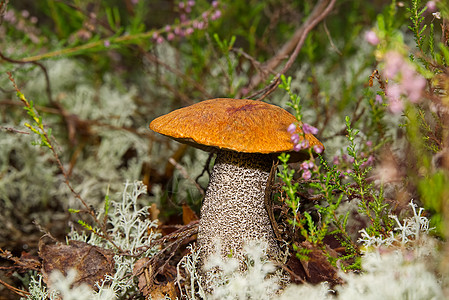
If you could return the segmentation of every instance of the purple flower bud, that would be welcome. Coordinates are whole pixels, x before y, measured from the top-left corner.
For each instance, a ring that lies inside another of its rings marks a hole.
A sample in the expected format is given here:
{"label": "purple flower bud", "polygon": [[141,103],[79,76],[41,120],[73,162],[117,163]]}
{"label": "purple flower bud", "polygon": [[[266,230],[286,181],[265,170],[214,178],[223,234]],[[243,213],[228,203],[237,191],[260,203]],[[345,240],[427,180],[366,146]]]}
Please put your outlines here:
{"label": "purple flower bud", "polygon": [[22,10],[21,13],[22,17],[27,18],[31,15],[30,14],[28,10]]}
{"label": "purple flower bud", "polygon": [[309,163],[307,162],[302,162],[300,166],[301,169],[304,170],[304,171],[309,169]]}
{"label": "purple flower bud", "polygon": [[311,170],[305,170],[304,172],[303,170],[302,178],[305,180],[309,180],[311,178],[312,174],[310,171]]}
{"label": "purple flower bud", "polygon": [[390,111],[394,114],[398,114],[402,112],[404,108],[403,102],[399,99],[389,100],[389,105],[388,107]]}
{"label": "purple flower bud", "polygon": [[293,150],[299,152],[297,151],[301,151],[301,150],[309,148],[309,142],[307,140],[303,140],[297,144],[294,145]]}
{"label": "purple flower bud", "polygon": [[374,156],[370,155],[367,159],[366,161],[361,164],[361,167],[365,167],[373,164],[374,160]]}
{"label": "purple flower bud", "polygon": [[333,164],[335,165],[339,165],[340,164],[340,160],[339,156],[334,156],[333,160]]}
{"label": "purple flower bud", "polygon": [[290,138],[291,138],[291,140],[295,145],[299,143],[300,139],[299,135],[297,134],[292,134]]}
{"label": "purple flower bud", "polygon": [[174,34],[175,34],[179,36],[183,35],[183,31],[180,27],[176,27],[174,30]]}
{"label": "purple flower bud", "polygon": [[316,134],[318,133],[318,129],[306,123],[304,123],[302,127],[303,132],[306,134]]}
{"label": "purple flower bud", "polygon": [[402,86],[410,101],[414,103],[418,102],[426,86],[426,81],[422,76],[418,74],[414,74],[411,78],[405,79],[405,77],[402,83]]}
{"label": "purple flower bud", "polygon": [[289,134],[294,134],[296,131],[296,125],[293,123],[289,125],[287,129],[287,132],[291,133]]}
{"label": "purple flower bud", "polygon": [[392,79],[399,71],[405,62],[401,54],[395,51],[390,51],[385,54],[385,64],[384,73],[385,77]]}
{"label": "purple flower bud", "polygon": [[399,84],[389,84],[386,89],[386,95],[391,103],[392,100],[393,101],[399,100],[401,93],[401,86],[397,85]]}
{"label": "purple flower bud", "polygon": [[167,36],[167,40],[170,41],[172,41],[175,37],[174,33],[170,32],[169,32]]}
{"label": "purple flower bud", "polygon": [[433,12],[435,12],[437,8],[436,5],[436,1],[428,1],[426,5],[426,6],[428,10],[428,11]]}
{"label": "purple flower bud", "polygon": [[104,42],[104,46],[107,47],[111,46],[110,45],[110,41],[109,40],[105,40]]}
{"label": "purple flower bud", "polygon": [[368,43],[372,45],[376,45],[379,44],[380,40],[376,33],[374,31],[370,30],[370,31],[365,32],[364,38]]}
{"label": "purple flower bud", "polygon": [[378,104],[382,104],[383,102],[382,96],[378,95],[376,95],[375,99],[375,103]]}
{"label": "purple flower bud", "polygon": [[218,7],[219,2],[217,1],[212,1],[212,7],[216,8],[217,7]]}
{"label": "purple flower bud", "polygon": [[215,11],[211,18],[211,20],[216,20],[221,17],[221,12],[222,11],[219,10]]}
{"label": "purple flower bud", "polygon": [[318,154],[322,153],[324,149],[323,150],[323,146],[319,145],[314,145],[313,148],[314,152]]}

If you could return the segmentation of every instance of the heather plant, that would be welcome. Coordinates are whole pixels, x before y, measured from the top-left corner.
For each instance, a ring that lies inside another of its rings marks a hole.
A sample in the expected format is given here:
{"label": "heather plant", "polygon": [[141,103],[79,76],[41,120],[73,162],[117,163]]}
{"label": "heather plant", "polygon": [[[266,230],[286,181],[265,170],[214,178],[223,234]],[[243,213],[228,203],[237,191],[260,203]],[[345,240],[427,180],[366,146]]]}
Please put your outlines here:
{"label": "heather plant", "polygon": [[[334,236],[347,251],[338,258],[328,256],[333,263],[360,257],[360,251],[352,233],[347,231],[348,221],[354,213],[365,219],[362,232],[381,238],[387,238],[394,230],[394,218],[389,217],[393,210],[392,202],[385,196],[385,188],[390,189],[398,178],[392,178],[391,174],[397,174],[398,165],[392,165],[373,169],[377,157],[381,157],[381,150],[396,145],[393,141],[394,136],[385,130],[388,123],[385,119],[387,114],[399,115],[404,114],[406,118],[394,125],[406,128],[407,139],[417,160],[417,165],[423,167],[424,176],[410,176],[405,180],[415,181],[415,186],[419,186],[421,195],[428,199],[431,194],[433,199],[438,198],[444,203],[443,194],[447,195],[442,187],[445,177],[438,170],[436,175],[432,175],[431,159],[428,154],[433,155],[442,150],[441,130],[445,125],[443,120],[435,114],[431,115],[434,123],[429,123],[428,110],[423,100],[427,95],[425,89],[427,85],[426,77],[431,78],[438,73],[436,65],[432,68],[426,55],[435,56],[435,46],[424,47],[426,40],[431,45],[434,41],[434,30],[431,28],[429,40],[424,36],[427,26],[422,24],[428,6],[421,7],[419,1],[412,1],[409,11],[411,24],[410,29],[414,34],[414,39],[420,53],[407,58],[404,54],[407,48],[402,39],[398,23],[394,21],[397,11],[395,1],[378,18],[378,31],[365,31],[364,40],[377,48],[376,52],[381,62],[381,71],[376,70],[370,77],[370,88],[376,78],[380,89],[375,93],[367,90],[365,97],[368,96],[367,107],[371,108],[367,123],[379,129],[375,132],[372,127],[362,133],[353,127],[357,121],[345,116],[347,145],[346,151],[333,158],[332,167],[318,151],[314,154],[295,133],[295,124],[288,128],[297,151],[306,149],[310,155],[310,159],[301,164],[297,170],[302,180],[294,182],[294,171],[287,166],[288,158],[285,154],[279,157],[282,167],[279,177],[283,180],[282,192],[286,195],[280,198],[288,207],[291,212],[290,223],[301,232],[302,238],[323,249],[325,236]],[[287,104],[292,107],[296,113],[299,125],[303,119],[298,95],[294,95],[291,90],[291,79],[284,79],[280,87],[287,91],[291,102]],[[339,208],[342,203],[357,203],[357,210],[350,210],[341,215]],[[306,259],[308,250],[294,245],[299,258]],[[303,132],[317,134],[318,131],[305,122],[302,126]],[[303,204],[305,199],[299,196],[304,195],[318,204],[312,206]],[[357,258],[354,264],[344,265],[343,268],[361,268]],[[413,164],[408,163],[407,168],[413,168]],[[434,11],[434,3],[428,3]],[[319,157],[319,165],[314,156]],[[372,139],[378,142],[374,146]],[[441,220],[437,213],[436,220]],[[446,49],[447,45],[439,48]]]}
{"label": "heather plant", "polygon": [[[0,0],[0,93],[0,216],[5,225],[0,228],[1,259],[37,252],[40,230],[54,234],[59,240],[72,239],[114,251],[114,272],[92,288],[73,285],[74,273],[52,275],[49,287],[35,270],[12,283],[29,291],[28,299],[143,297],[142,278],[133,273],[133,267],[143,258],[162,265],[145,269],[147,278],[161,271],[157,279],[146,284],[157,291],[156,282],[174,282],[184,298],[295,298],[338,299],[389,297],[444,298],[447,246],[448,153],[447,146],[448,28],[449,9],[444,1],[393,1],[385,5],[356,1],[217,1],[81,1],[13,2]],[[280,155],[274,210],[287,254],[298,257],[302,268],[328,260],[340,280],[312,287],[289,260],[283,267],[264,260],[259,247],[249,248],[248,273],[239,273],[232,261],[213,260],[210,265],[225,270],[215,278],[215,292],[208,296],[197,265],[198,249],[164,237],[156,243],[157,234],[178,230],[196,218],[194,213],[185,213],[187,206],[198,212],[212,157],[205,166],[197,164],[207,155],[152,134],[147,128],[151,119],[176,108],[214,97],[248,97],[278,104],[293,111],[298,121],[287,128],[296,149],[306,154],[306,161],[291,165],[287,154]],[[297,127],[320,138],[326,148],[310,147],[296,132]],[[285,282],[287,273],[301,285]],[[159,210],[159,229],[152,217]],[[328,3],[332,13],[323,13]],[[11,247],[13,255],[2,249]]]}

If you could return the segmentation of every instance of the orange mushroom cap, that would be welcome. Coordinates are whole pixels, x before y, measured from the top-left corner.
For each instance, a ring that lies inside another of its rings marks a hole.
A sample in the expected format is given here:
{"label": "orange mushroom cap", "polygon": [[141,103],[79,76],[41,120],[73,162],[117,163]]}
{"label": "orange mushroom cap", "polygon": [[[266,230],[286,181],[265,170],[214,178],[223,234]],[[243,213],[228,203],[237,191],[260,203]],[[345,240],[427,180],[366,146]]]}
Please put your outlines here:
{"label": "orange mushroom cap", "polygon": [[[274,105],[259,101],[244,99],[218,98],[203,101],[171,112],[153,120],[150,125],[151,130],[204,150],[213,152],[215,148],[247,153],[260,153],[265,154],[272,153],[289,152],[293,151],[293,143],[287,129],[290,124],[297,122],[296,118],[284,109]],[[305,138],[309,141],[310,146],[319,145],[324,148],[321,142],[311,134],[306,134]]]}

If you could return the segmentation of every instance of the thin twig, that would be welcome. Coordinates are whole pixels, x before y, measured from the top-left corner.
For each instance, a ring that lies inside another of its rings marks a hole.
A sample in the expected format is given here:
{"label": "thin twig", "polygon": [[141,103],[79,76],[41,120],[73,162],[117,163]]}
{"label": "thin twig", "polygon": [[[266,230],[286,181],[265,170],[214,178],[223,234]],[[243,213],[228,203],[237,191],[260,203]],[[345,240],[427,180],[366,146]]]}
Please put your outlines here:
{"label": "thin twig", "polygon": [[22,297],[26,297],[26,296],[30,295],[30,293],[26,291],[16,288],[12,286],[0,279],[0,284],[4,285],[7,288],[11,291],[17,294]]}
{"label": "thin twig", "polygon": [[[63,165],[53,145],[47,132],[45,129],[41,128],[41,132],[44,137],[48,143],[49,148],[52,153],[55,160],[59,168],[62,173],[64,178],[64,182],[71,192],[82,204],[85,208],[87,213],[94,219],[95,223],[101,226],[102,233],[95,231],[94,233],[105,239],[113,245],[117,249],[121,252],[123,251],[113,240],[109,235],[106,228],[106,224],[101,223],[98,219],[94,210],[87,203],[78,192],[76,192],[70,182],[68,174]],[[18,94],[21,94],[20,90],[17,85],[13,77],[11,72],[7,72],[9,78]],[[24,105],[30,109],[33,109],[23,95],[18,97],[24,104]]]}
{"label": "thin twig", "polygon": [[29,61],[29,62],[18,60],[13,59],[6,56],[2,53],[0,51],[0,58],[8,62],[16,64],[26,64],[30,63],[35,65],[39,67],[43,72],[46,84],[46,91],[49,102],[53,104],[54,102],[52,97],[50,81],[48,73],[46,68],[42,63],[35,61]]}
{"label": "thin twig", "polygon": [[[276,54],[276,55],[269,60],[264,64],[264,68],[270,70],[274,70],[286,56],[287,58],[289,54],[293,49],[293,53],[292,53],[282,69],[275,77],[269,85],[263,89],[254,93],[246,98],[253,98],[261,94],[263,94],[256,100],[261,100],[263,99],[274,91],[280,83],[280,79],[281,75],[286,73],[296,59],[300,51],[309,32],[325,18],[330,12],[335,4],[336,0],[320,0],[316,5],[310,15],[301,27],[295,32],[293,36]],[[260,73],[257,73],[250,81],[248,89],[251,90],[264,80]]]}
{"label": "thin twig", "polygon": [[0,129],[3,130],[15,133],[25,134],[29,134],[29,132],[22,131],[9,127],[0,126]]}

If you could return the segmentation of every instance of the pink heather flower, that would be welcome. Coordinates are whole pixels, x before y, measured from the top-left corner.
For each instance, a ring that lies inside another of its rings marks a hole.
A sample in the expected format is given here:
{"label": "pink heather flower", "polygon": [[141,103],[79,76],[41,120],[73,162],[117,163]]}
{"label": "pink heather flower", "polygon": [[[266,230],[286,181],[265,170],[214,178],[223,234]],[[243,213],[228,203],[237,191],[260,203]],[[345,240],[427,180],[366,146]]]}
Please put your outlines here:
{"label": "pink heather flower", "polygon": [[195,5],[195,1],[193,0],[189,0],[187,3],[187,5],[191,7]]}
{"label": "pink heather flower", "polygon": [[194,29],[190,27],[185,30],[185,34],[188,35],[192,34],[194,31]]}
{"label": "pink heather flower", "polygon": [[301,142],[294,145],[293,150],[297,152],[302,150],[305,149],[309,148],[309,142],[306,140],[302,140]]}
{"label": "pink heather flower", "polygon": [[376,95],[375,99],[375,103],[378,104],[382,104],[383,102],[382,96],[378,95]]}
{"label": "pink heather flower", "polygon": [[202,30],[200,29],[204,29],[206,26],[205,27],[205,22],[201,21],[197,23],[197,27],[195,28]]}
{"label": "pink heather flower", "polygon": [[361,167],[365,167],[373,164],[374,160],[374,158],[371,154],[367,159],[366,161],[361,164]]}
{"label": "pink heather flower", "polygon": [[370,31],[365,32],[364,39],[370,44],[375,46],[375,45],[379,44],[380,40],[376,33],[374,31],[370,30]]}
{"label": "pink heather flower", "polygon": [[3,16],[3,19],[6,21],[10,23],[14,23],[18,20],[17,19],[13,11],[12,10],[8,10]]}
{"label": "pink heather flower", "polygon": [[182,36],[183,34],[183,32],[181,28],[177,27],[174,29],[174,34],[179,35],[177,36]]}
{"label": "pink heather flower", "polygon": [[292,134],[290,138],[291,138],[291,140],[295,145],[299,143],[300,139],[298,134]]}
{"label": "pink heather flower", "polygon": [[296,125],[293,123],[289,125],[287,129],[287,132],[291,133],[289,134],[294,134],[296,131]]}
{"label": "pink heather flower", "polygon": [[390,51],[386,53],[385,58],[385,64],[384,73],[385,77],[389,78],[393,78],[399,71],[401,69],[405,62],[401,54],[395,51]]}
{"label": "pink heather flower", "polygon": [[135,5],[138,4],[139,0],[131,0],[131,3]]}
{"label": "pink heather flower", "polygon": [[414,74],[410,79],[403,78],[405,79],[402,81],[402,86],[406,94],[411,102],[416,103],[420,98],[422,93],[426,86],[426,81],[422,76],[418,74]]}
{"label": "pink heather flower", "polygon": [[310,169],[312,169],[314,167],[314,163],[310,161],[303,161],[305,162],[301,163],[300,168],[301,169],[304,171]]}
{"label": "pink heather flower", "polygon": [[217,6],[218,8],[218,3],[219,5],[218,1],[212,1],[212,7],[216,8]]}
{"label": "pink heather flower", "polygon": [[348,154],[344,154],[343,153],[342,158],[345,162],[352,163],[354,162],[354,158],[350,156],[346,155]]}
{"label": "pink heather flower", "polygon": [[318,129],[306,123],[304,123],[302,127],[304,133],[307,134],[316,134],[318,133]]}
{"label": "pink heather flower", "polygon": [[311,178],[312,174],[310,171],[311,170],[305,170],[304,172],[303,170],[302,178],[306,180],[309,180]]}
{"label": "pink heather flower", "polygon": [[110,41],[109,40],[105,40],[104,42],[104,46],[107,47],[111,46],[110,45]]}
{"label": "pink heather flower", "polygon": [[373,143],[371,140],[368,140],[366,143],[367,146],[371,148]]}
{"label": "pink heather flower", "polygon": [[318,154],[322,153],[324,149],[323,148],[321,145],[314,145],[313,148],[314,152]]}
{"label": "pink heather flower", "polygon": [[168,31],[167,32],[171,30],[171,26],[170,25],[166,25],[164,29],[166,30],[164,31]]}
{"label": "pink heather flower", "polygon": [[398,114],[402,112],[404,108],[403,102],[399,99],[395,99],[397,100],[390,100],[389,105],[389,110],[394,114]]}
{"label": "pink heather flower", "polygon": [[167,40],[170,41],[172,41],[175,37],[174,33],[170,32],[169,32],[167,36]]}
{"label": "pink heather flower", "polygon": [[397,84],[391,84],[387,86],[386,91],[386,95],[391,103],[392,100],[393,101],[399,100],[401,93],[401,87]]}
{"label": "pink heather flower", "polygon": [[178,6],[181,10],[182,9],[185,7],[185,3],[183,2],[179,2]]}
{"label": "pink heather flower", "polygon": [[340,160],[339,156],[334,156],[333,159],[333,164],[335,165],[339,165],[340,164]]}
{"label": "pink heather flower", "polygon": [[27,18],[31,15],[30,14],[28,10],[23,10],[22,9],[21,14],[23,18]]}
{"label": "pink heather flower", "polygon": [[437,8],[436,5],[436,1],[428,1],[426,4],[426,6],[428,10],[428,11],[433,12],[435,12]]}
{"label": "pink heather flower", "polygon": [[211,17],[211,20],[214,20],[212,21],[216,20],[222,16],[220,15],[222,15],[220,10],[216,10],[218,11],[215,11]]}

